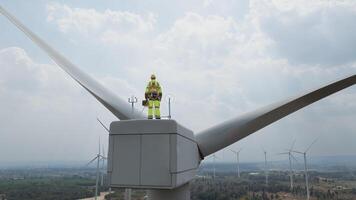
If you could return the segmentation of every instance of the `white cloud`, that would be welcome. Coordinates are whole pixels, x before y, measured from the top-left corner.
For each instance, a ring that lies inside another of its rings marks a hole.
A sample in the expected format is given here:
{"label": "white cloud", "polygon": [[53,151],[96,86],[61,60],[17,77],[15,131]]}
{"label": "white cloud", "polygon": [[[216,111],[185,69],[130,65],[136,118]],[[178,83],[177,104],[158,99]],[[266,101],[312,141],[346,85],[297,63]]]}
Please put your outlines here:
{"label": "white cloud", "polygon": [[259,6],[253,7],[252,12],[255,13],[256,19],[260,25],[262,31],[268,35],[273,41],[270,46],[272,55],[279,57],[288,59],[288,61],[294,64],[306,64],[330,66],[335,66],[341,64],[350,64],[356,61],[356,57],[354,51],[356,47],[356,30],[352,23],[356,20],[356,3],[353,1],[295,1],[291,2],[287,1],[262,2],[258,1],[251,4]]}
{"label": "white cloud", "polygon": [[142,37],[154,30],[154,26],[156,22],[156,18],[152,13],[148,13],[145,17],[128,11],[113,11],[108,9],[103,12],[99,12],[93,9],[72,8],[66,5],[62,5],[57,3],[52,3],[47,5],[47,12],[48,14],[47,21],[56,23],[59,28],[62,32],[70,34],[73,33],[79,33],[88,37],[89,38],[98,38],[102,41],[109,44],[111,43],[118,44],[131,44],[138,45],[137,38]]}
{"label": "white cloud", "polygon": [[188,13],[182,18],[177,20],[168,31],[159,35],[156,43],[156,47],[160,52],[161,55],[169,57],[174,57],[175,60],[179,59],[186,64],[186,67],[190,67],[191,65],[195,65],[195,67],[221,67],[213,65],[221,65],[221,61],[214,59],[224,57],[230,53],[238,41],[238,32],[237,25],[232,18],[225,18],[217,16],[212,16],[204,17],[195,13]]}
{"label": "white cloud", "polygon": [[[269,1],[265,0],[262,4],[271,4],[279,10],[282,11],[289,11],[293,10],[298,12],[302,14],[308,14],[315,11],[326,8],[339,7],[339,6],[346,7],[351,7],[355,8],[356,4],[356,2],[352,0],[315,0],[311,1],[307,0],[292,1],[284,0],[275,0]],[[259,1],[253,0],[254,3],[260,3]]]}

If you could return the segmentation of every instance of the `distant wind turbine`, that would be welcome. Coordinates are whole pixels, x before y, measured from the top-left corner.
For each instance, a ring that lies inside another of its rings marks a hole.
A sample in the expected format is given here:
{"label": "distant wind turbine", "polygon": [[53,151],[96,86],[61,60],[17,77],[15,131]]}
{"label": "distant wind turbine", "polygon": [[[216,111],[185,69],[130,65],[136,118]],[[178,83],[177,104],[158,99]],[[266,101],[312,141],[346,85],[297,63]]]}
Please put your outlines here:
{"label": "distant wind turbine", "polygon": [[296,162],[297,161],[295,157],[292,155],[294,154],[292,154],[295,143],[295,140],[294,140],[290,149],[289,148],[287,152],[278,153],[281,155],[286,154],[284,155],[288,155],[289,162],[289,166],[290,180],[290,188],[293,189],[294,185],[293,181],[293,177],[294,173],[292,167],[292,160],[293,158]]}
{"label": "distant wind turbine", "polygon": [[239,163],[240,165],[239,160],[239,154],[242,149],[241,149],[237,151],[230,149],[230,151],[236,155],[237,169],[236,168],[237,172],[237,177],[240,178],[240,168]]}
{"label": "distant wind turbine", "polygon": [[216,175],[216,159],[220,158],[215,155],[217,154],[214,154],[212,155],[213,159],[213,179],[215,179]]}
{"label": "distant wind turbine", "polygon": [[268,176],[267,161],[267,151],[264,149],[263,149],[265,161],[265,171],[264,169],[265,173],[265,182],[267,188],[268,186]]}
{"label": "distant wind turbine", "polygon": [[99,166],[100,168],[100,162],[102,159],[106,159],[106,157],[102,156],[100,151],[100,137],[99,139],[99,148],[98,153],[91,161],[87,163],[87,166],[91,164],[92,162],[97,161],[96,174],[96,179],[95,196],[95,200],[97,200],[98,192],[99,179],[100,173]]}
{"label": "distant wind turbine", "polygon": [[307,149],[303,152],[298,151],[294,150],[292,151],[295,153],[302,154],[304,158],[304,166],[305,178],[306,190],[307,196],[307,200],[311,199],[310,198],[309,184],[308,179],[308,175],[307,160],[306,155],[308,151],[309,151],[312,146],[313,145],[314,145],[317,140],[316,138]]}
{"label": "distant wind turbine", "polygon": [[[103,158],[102,161],[101,172],[102,170],[101,175],[101,186],[103,186],[105,169],[104,170],[105,164],[105,160],[107,160]],[[110,133],[109,129],[105,126],[103,122],[97,117],[97,120],[102,127],[109,133]],[[103,145],[102,149],[103,155],[106,159],[107,155],[105,153],[105,149]]]}

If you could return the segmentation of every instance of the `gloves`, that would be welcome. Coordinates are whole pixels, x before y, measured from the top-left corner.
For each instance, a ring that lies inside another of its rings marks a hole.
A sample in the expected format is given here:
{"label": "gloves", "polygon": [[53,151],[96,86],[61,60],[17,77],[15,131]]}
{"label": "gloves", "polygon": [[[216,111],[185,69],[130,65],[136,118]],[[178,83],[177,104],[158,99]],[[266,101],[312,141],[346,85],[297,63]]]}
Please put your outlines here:
{"label": "gloves", "polygon": [[145,93],[145,98],[147,101],[148,97],[148,93]]}
{"label": "gloves", "polygon": [[158,98],[159,101],[161,101],[162,97],[162,93],[159,93]]}

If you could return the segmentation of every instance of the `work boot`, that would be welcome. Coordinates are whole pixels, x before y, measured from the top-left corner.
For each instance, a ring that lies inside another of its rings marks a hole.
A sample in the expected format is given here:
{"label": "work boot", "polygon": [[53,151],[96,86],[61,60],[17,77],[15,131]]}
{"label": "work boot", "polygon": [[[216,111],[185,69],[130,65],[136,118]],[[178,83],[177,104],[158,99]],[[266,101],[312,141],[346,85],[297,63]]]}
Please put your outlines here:
{"label": "work boot", "polygon": [[149,120],[153,119],[153,116],[148,116],[148,119],[151,119]]}
{"label": "work boot", "polygon": [[162,119],[159,117],[155,117],[155,119]]}

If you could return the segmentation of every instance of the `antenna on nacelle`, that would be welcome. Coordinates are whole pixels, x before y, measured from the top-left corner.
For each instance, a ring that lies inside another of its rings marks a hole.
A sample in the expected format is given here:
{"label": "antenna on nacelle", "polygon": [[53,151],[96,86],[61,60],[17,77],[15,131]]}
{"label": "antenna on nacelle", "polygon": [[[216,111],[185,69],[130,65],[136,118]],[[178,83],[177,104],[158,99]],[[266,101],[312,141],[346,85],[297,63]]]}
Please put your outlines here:
{"label": "antenna on nacelle", "polygon": [[174,98],[170,95],[167,95],[166,99],[168,99],[168,116],[164,116],[162,117],[166,118],[170,120],[172,118],[171,111],[171,100]]}
{"label": "antenna on nacelle", "polygon": [[168,113],[169,111],[168,119],[171,119],[171,99],[169,96],[168,101]]}

